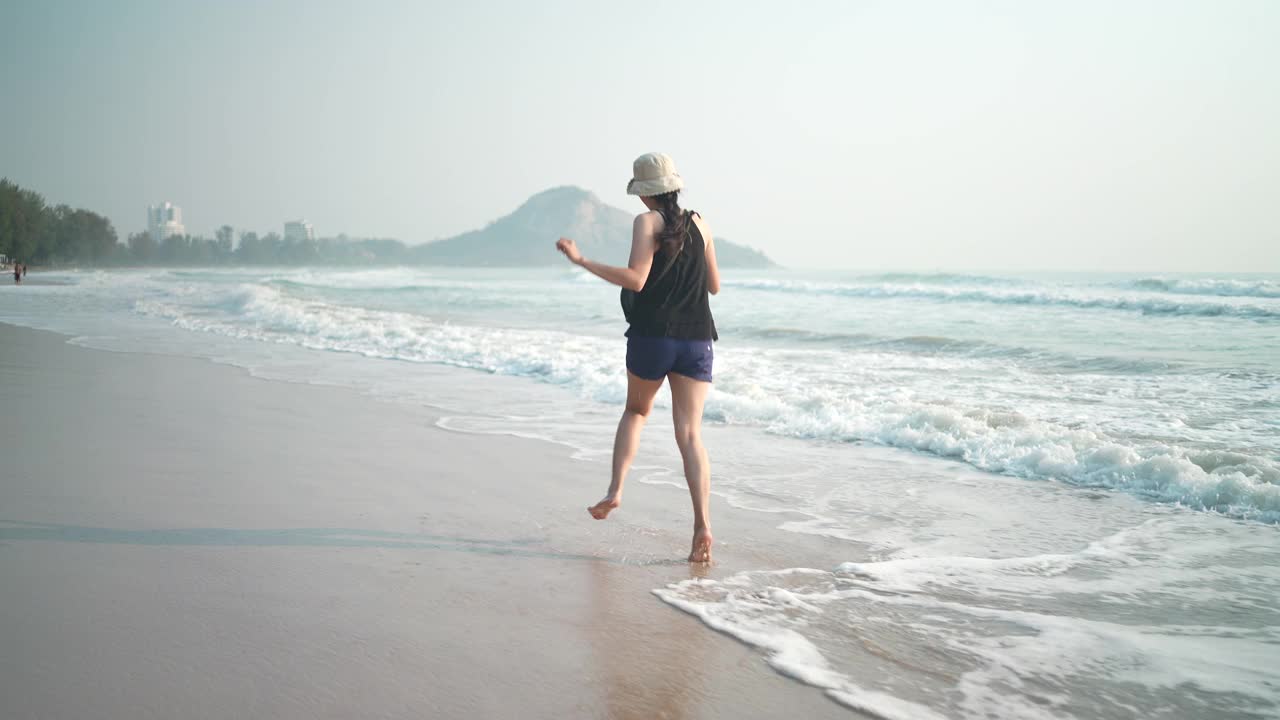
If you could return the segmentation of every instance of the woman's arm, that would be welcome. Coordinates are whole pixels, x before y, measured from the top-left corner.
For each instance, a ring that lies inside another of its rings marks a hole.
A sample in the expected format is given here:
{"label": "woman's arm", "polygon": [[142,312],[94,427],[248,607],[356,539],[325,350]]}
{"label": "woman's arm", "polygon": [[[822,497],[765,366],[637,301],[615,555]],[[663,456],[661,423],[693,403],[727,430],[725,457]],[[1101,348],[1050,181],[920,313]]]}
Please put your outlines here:
{"label": "woman's arm", "polygon": [[651,268],[656,247],[655,213],[645,213],[636,217],[633,227],[633,239],[630,257],[627,267],[611,266],[585,259],[576,248],[576,243],[571,239],[561,237],[556,246],[569,260],[610,283],[638,292],[643,288]]}
{"label": "woman's arm", "polygon": [[698,224],[698,228],[705,242],[705,253],[707,265],[707,281],[708,291],[713,295],[718,294],[720,287],[720,278],[712,234],[701,216],[695,215],[693,219]]}

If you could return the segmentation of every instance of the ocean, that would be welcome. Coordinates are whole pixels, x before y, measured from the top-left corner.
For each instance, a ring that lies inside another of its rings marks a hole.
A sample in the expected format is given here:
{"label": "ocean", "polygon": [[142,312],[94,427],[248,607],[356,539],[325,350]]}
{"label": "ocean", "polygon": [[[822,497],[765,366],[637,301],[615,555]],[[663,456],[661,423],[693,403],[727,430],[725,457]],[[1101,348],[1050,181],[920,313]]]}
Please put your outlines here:
{"label": "ocean", "polygon": [[[714,388],[705,409],[716,501],[750,510],[801,540],[821,539],[839,558],[825,567],[776,564],[653,588],[661,600],[756,648],[776,670],[825,692],[838,702],[883,717],[1280,717],[1280,360],[1280,275],[938,274],[726,270],[722,293],[712,300],[718,328]],[[607,456],[625,392],[623,323],[616,289],[575,268],[550,269],[164,269],[38,273],[23,287],[0,284],[0,321],[60,332],[91,348],[207,357],[272,378],[353,386],[388,400],[438,406],[449,430],[535,437],[572,446],[581,457]],[[672,442],[649,432],[631,482],[683,487]]]}

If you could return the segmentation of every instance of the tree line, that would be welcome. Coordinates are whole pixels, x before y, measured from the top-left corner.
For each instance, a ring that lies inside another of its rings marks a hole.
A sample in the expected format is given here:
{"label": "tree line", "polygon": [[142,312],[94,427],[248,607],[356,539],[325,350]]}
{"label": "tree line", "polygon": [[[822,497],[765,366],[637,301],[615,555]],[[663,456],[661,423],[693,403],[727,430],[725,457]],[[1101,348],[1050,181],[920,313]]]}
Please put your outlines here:
{"label": "tree line", "polygon": [[305,265],[316,264],[355,265],[364,264],[402,264],[411,261],[406,246],[395,239],[351,239],[346,237],[294,240],[273,232],[260,236],[255,232],[241,232],[235,244],[232,227],[223,225],[215,234],[214,238],[186,235],[171,235],[157,243],[147,231],[130,235],[120,251],[123,264],[144,265]]}
{"label": "tree line", "polygon": [[7,179],[0,179],[0,253],[20,262],[35,264],[67,263],[96,264],[112,262],[120,249],[115,230],[107,218],[84,209],[74,209],[66,205],[49,206],[39,193],[20,187]]}
{"label": "tree line", "polygon": [[241,232],[236,243],[233,228],[224,224],[212,238],[188,235],[171,235],[157,242],[147,231],[130,234],[124,243],[119,242],[115,229],[106,217],[85,209],[73,209],[66,205],[49,206],[39,193],[19,186],[6,178],[0,180],[0,253],[14,260],[36,265],[126,266],[131,265],[219,265],[400,264],[413,262],[412,252],[400,241],[392,239],[353,239],[345,237],[297,240],[285,238],[274,232],[261,236],[254,232]]}

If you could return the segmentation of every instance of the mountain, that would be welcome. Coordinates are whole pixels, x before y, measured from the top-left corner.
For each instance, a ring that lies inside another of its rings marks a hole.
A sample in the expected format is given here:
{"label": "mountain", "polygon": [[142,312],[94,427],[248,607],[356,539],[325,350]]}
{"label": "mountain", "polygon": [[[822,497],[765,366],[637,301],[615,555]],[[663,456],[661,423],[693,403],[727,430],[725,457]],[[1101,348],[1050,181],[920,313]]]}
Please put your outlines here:
{"label": "mountain", "polygon": [[[536,194],[513,212],[480,229],[410,248],[414,261],[431,264],[474,266],[536,266],[561,264],[565,261],[553,246],[560,236],[573,238],[585,256],[606,263],[621,265],[626,263],[630,252],[633,215],[605,204],[594,194],[577,187],[562,186]],[[776,267],[775,263],[759,251],[715,237],[718,263],[726,267]]]}

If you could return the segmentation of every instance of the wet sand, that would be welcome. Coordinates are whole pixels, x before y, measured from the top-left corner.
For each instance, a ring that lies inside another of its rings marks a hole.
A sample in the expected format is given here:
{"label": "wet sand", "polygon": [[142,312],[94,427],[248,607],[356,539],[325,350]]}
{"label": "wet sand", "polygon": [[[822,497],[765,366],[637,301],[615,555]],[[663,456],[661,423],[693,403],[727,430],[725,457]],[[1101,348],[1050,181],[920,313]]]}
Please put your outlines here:
{"label": "wet sand", "polygon": [[687,496],[634,484],[622,510],[605,522],[592,521],[585,511],[607,484],[601,465],[571,460],[564,448],[532,440],[455,433],[435,428],[433,411],[373,400],[350,390],[257,379],[239,369],[194,359],[105,352],[68,345],[62,336],[0,324],[0,579],[0,718],[405,718],[456,717],[587,718],[852,717],[819,691],[779,676],[752,650],[662,603],[649,591],[701,572],[717,577],[764,563],[784,546],[791,566],[808,554],[820,563],[822,541],[786,538],[757,516],[714,504],[718,564],[703,572],[681,561],[688,551],[690,513]]}

